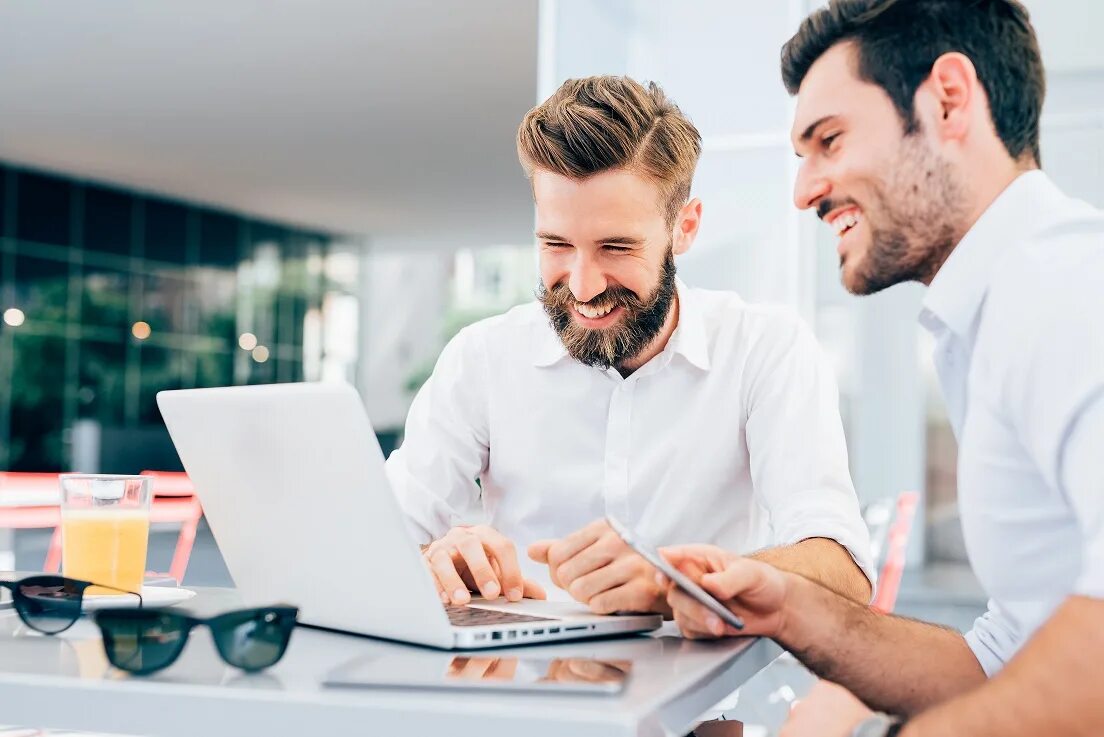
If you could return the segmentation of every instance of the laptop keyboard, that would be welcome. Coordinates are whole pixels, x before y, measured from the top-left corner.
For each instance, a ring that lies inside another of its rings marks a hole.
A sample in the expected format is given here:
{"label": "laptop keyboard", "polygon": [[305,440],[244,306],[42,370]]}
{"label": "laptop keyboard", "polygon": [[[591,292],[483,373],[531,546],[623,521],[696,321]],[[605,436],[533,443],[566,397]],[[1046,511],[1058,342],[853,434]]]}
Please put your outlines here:
{"label": "laptop keyboard", "polygon": [[550,618],[533,616],[469,607],[445,606],[450,623],[455,626],[465,627],[533,622],[556,621]]}

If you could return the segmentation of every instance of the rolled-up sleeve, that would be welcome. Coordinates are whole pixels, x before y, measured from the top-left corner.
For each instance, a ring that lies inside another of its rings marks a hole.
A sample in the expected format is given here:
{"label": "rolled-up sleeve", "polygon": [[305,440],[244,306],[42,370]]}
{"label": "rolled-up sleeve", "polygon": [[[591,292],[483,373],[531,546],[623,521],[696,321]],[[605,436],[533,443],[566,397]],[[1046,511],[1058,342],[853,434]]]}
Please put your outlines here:
{"label": "rolled-up sleeve", "polygon": [[480,512],[477,479],[486,467],[488,456],[488,438],[486,392],[486,354],[481,336],[471,327],[459,333],[444,349],[431,376],[416,395],[408,415],[403,443],[387,460],[386,467],[390,483],[405,513],[411,530],[421,544],[443,536],[454,525],[473,522]]}
{"label": "rolled-up sleeve", "polygon": [[868,530],[863,521],[848,467],[847,452],[839,409],[838,390],[830,365],[808,327],[796,316],[783,313],[768,339],[765,335],[754,363],[749,362],[746,435],[755,495],[769,515],[773,545],[787,545],[815,537],[831,539],[845,547],[873,586],[876,579]]}
{"label": "rolled-up sleeve", "polygon": [[1004,611],[995,600],[989,600],[987,612],[976,620],[974,626],[965,636],[966,641],[988,677],[991,677],[1001,670],[1006,662],[1012,658],[1021,646],[1025,637],[1024,627],[1009,613]]}

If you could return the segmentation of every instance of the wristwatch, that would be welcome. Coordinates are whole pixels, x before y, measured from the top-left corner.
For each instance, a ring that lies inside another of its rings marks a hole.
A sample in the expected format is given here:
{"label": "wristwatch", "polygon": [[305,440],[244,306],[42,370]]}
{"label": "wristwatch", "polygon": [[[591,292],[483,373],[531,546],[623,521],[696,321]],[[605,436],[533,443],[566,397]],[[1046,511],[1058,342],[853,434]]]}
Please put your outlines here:
{"label": "wristwatch", "polygon": [[861,722],[853,731],[851,737],[896,737],[904,725],[901,719],[879,712]]}

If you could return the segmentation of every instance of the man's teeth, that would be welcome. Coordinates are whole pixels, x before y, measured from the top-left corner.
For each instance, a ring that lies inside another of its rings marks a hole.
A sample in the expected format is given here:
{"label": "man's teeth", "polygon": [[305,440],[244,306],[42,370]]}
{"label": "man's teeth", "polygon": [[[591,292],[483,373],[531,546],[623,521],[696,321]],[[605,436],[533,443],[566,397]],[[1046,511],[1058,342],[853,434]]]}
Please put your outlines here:
{"label": "man's teeth", "polygon": [[838,236],[841,236],[845,232],[858,223],[860,219],[858,213],[847,213],[847,214],[837,217],[832,224]]}
{"label": "man's teeth", "polygon": [[585,317],[592,319],[596,319],[604,316],[610,312],[613,308],[613,304],[598,308],[583,304],[577,303],[575,306],[576,310]]}

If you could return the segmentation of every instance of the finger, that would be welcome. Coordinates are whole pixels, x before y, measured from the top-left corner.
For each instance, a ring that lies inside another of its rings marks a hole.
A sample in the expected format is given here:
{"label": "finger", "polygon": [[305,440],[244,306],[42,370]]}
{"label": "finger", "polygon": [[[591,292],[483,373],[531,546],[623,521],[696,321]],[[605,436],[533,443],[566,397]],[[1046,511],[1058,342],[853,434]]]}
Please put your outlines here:
{"label": "finger", "polygon": [[717,598],[723,600],[735,599],[763,583],[763,569],[748,559],[732,561],[723,571],[707,574],[701,577],[699,584]]}
{"label": "finger", "polygon": [[658,551],[668,562],[677,567],[683,562],[694,561],[700,565],[708,560],[713,550],[713,546],[698,544],[692,544],[690,545],[685,545],[661,547]]}
{"label": "finger", "polygon": [[702,632],[718,638],[724,634],[724,623],[719,617],[692,597],[681,590],[675,589],[668,597],[668,601],[680,623],[685,621],[688,627],[698,632]]}
{"label": "finger", "polygon": [[491,531],[485,534],[483,538],[485,546],[489,548],[497,568],[498,579],[508,601],[520,601],[523,597],[523,580],[513,543],[499,533]]}
{"label": "finger", "polygon": [[428,548],[423,554],[423,560],[427,568],[431,574],[431,578],[436,589],[441,602],[446,605],[450,603],[450,599],[449,597],[435,573],[431,562],[429,558],[430,551]]}
{"label": "finger", "polygon": [[622,559],[593,571],[573,580],[567,587],[568,593],[577,601],[588,604],[592,598],[602,593],[623,585],[632,580],[636,568],[625,564],[633,562]]}
{"label": "finger", "polygon": [[573,557],[597,541],[608,528],[604,521],[599,521],[574,532],[553,543],[549,550],[548,557],[549,566],[557,567],[565,561]]}
{"label": "finger", "polygon": [[615,558],[614,552],[607,546],[597,543],[591,545],[577,554],[561,563],[556,568],[556,576],[562,587],[569,588],[573,582],[582,577],[609,565]]}
{"label": "finger", "polygon": [[639,579],[633,579],[624,584],[608,589],[591,597],[588,602],[588,606],[593,613],[600,614],[612,614],[620,612],[648,612],[654,607],[654,591],[647,582]]}
{"label": "finger", "polygon": [[458,606],[465,605],[470,602],[471,597],[467,587],[456,571],[451,555],[443,549],[439,549],[433,553],[430,560],[433,571],[443,590],[448,593],[451,603]]}
{"label": "finger", "polygon": [[533,581],[526,579],[523,583],[523,594],[524,598],[540,600],[544,600],[547,599],[547,595],[542,586]]}
{"label": "finger", "polygon": [[487,599],[495,599],[501,592],[501,587],[485,551],[483,541],[473,534],[467,534],[457,542],[457,548],[464,560],[481,595]]}
{"label": "finger", "polygon": [[549,538],[532,543],[527,550],[528,557],[532,560],[539,563],[547,564],[548,560],[548,551],[551,545],[557,541]]}

